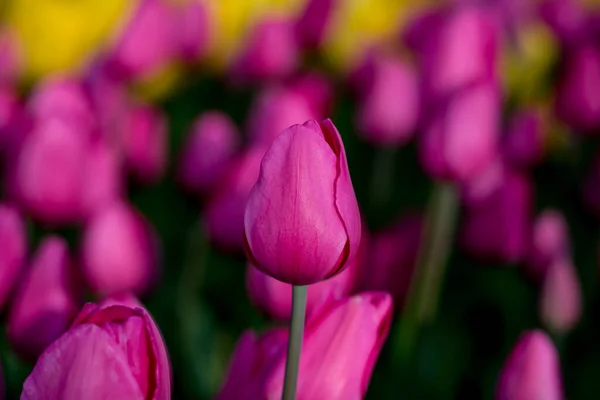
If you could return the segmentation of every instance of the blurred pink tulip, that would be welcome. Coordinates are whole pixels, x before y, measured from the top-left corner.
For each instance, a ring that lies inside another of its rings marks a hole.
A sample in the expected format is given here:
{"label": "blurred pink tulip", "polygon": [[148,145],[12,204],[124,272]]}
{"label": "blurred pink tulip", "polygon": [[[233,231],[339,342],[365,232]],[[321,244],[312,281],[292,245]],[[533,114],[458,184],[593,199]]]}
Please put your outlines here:
{"label": "blurred pink tulip", "polygon": [[168,355],[159,330],[147,311],[140,306],[132,307],[121,305],[99,306],[88,302],[82,310],[69,330],[45,350],[38,360],[33,370],[23,385],[22,400],[52,399],[75,400],[85,399],[92,400],[120,399],[135,400],[169,400],[171,396],[170,369]]}
{"label": "blurred pink tulip", "polygon": [[3,153],[7,152],[10,144],[11,138],[15,133],[13,133],[15,121],[19,116],[22,111],[22,106],[19,101],[16,91],[9,88],[4,88],[0,87],[0,151]]}
{"label": "blurred pink tulip", "polygon": [[45,238],[39,246],[23,279],[19,284],[9,311],[7,330],[8,339],[13,348],[23,357],[29,360],[34,360],[55,340],[66,331],[79,309],[81,292],[78,288],[66,242],[58,237],[53,236]]}
{"label": "blurred pink tulip", "polygon": [[[465,89],[452,96],[442,106],[435,110],[420,138],[420,154],[421,162],[428,173],[438,179],[447,179],[463,182],[470,180],[479,174],[495,160],[498,149],[498,144],[501,112],[500,95],[495,85],[485,82]],[[469,125],[463,122],[469,120]]]}
{"label": "blurred pink tulip", "polygon": [[313,71],[309,71],[294,76],[285,84],[285,88],[298,95],[304,98],[315,118],[327,118],[331,111],[333,103],[334,91],[332,83],[326,75]]}
{"label": "blurred pink tulip", "polygon": [[337,3],[337,0],[308,0],[298,19],[295,24],[296,36],[301,46],[307,49],[315,49],[319,47],[325,38],[326,32]]}
{"label": "blurred pink tulip", "polygon": [[123,136],[123,148],[126,164],[132,175],[140,182],[146,184],[155,183],[164,176],[167,165],[167,122],[164,115],[157,109],[146,106],[138,106],[131,109]]}
{"label": "blurred pink tulip", "polygon": [[233,63],[231,71],[234,80],[242,83],[283,78],[294,72],[299,61],[299,50],[294,34],[292,22],[284,19],[266,19],[257,23],[252,30],[241,52]]}
{"label": "blurred pink tulip", "polygon": [[209,43],[210,25],[209,14],[205,4],[199,0],[188,0],[178,7],[176,17],[177,27],[176,25],[179,53],[185,61],[194,62],[200,59],[207,50]]}
{"label": "blurred pink tulip", "polygon": [[25,223],[22,216],[11,206],[4,204],[0,204],[0,243],[2,243],[2,250],[0,253],[0,307],[3,307],[7,301],[20,275],[27,252],[27,235]]}
{"label": "blurred pink tulip", "polygon": [[477,203],[490,196],[501,186],[506,176],[508,167],[500,154],[495,159],[472,178],[462,183],[461,188],[461,194],[463,203],[466,205]]}
{"label": "blurred pink tulip", "polygon": [[344,270],[356,255],[360,244],[361,230],[360,215],[348,168],[345,151],[340,135],[331,120],[318,121],[310,120],[302,125],[294,125],[284,131],[273,143],[263,158],[259,178],[249,196],[244,217],[245,250],[251,262],[263,272],[283,282],[298,285],[312,284],[332,277]]}
{"label": "blurred pink tulip", "polygon": [[545,0],[540,2],[539,10],[540,15],[563,45],[570,46],[577,46],[591,38],[590,34],[593,28],[593,21],[590,17],[590,13],[586,10],[579,0]]}
{"label": "blurred pink tulip", "polygon": [[539,110],[531,109],[526,109],[514,115],[504,136],[502,145],[503,153],[510,164],[518,168],[526,168],[537,165],[542,160],[544,155],[545,139],[545,128],[543,118]]}
{"label": "blurred pink tulip", "polygon": [[500,400],[563,400],[562,385],[558,352],[547,334],[539,330],[532,330],[522,334],[505,363],[497,385],[495,399]]}
{"label": "blurred pink tulip", "polygon": [[291,125],[304,123],[306,121],[317,117],[312,104],[305,96],[293,90],[289,90],[279,87],[268,87],[257,95],[251,106],[247,123],[247,131],[251,142],[260,145],[269,146],[279,134]]}
{"label": "blurred pink tulip", "polygon": [[123,203],[117,203],[95,214],[89,222],[83,234],[81,253],[84,274],[91,288],[97,293],[104,296],[122,292],[131,292],[137,294],[146,293],[155,282],[158,274],[158,246],[155,235],[149,223],[137,210]]}
{"label": "blurred pink tulip", "polygon": [[[338,301],[322,312],[308,320],[304,336],[297,389],[297,400],[326,399],[358,399],[364,397],[379,353],[388,333],[392,315],[392,302],[390,296],[384,293],[371,292]],[[266,399],[270,400],[281,399],[282,393],[287,336],[283,330],[271,330],[259,339],[251,332],[244,334],[236,347],[223,388],[216,398],[220,400],[243,398],[250,400]]]}
{"label": "blurred pink tulip", "polygon": [[112,74],[120,79],[130,80],[147,76],[157,71],[175,57],[177,50],[176,22],[174,10],[171,5],[162,0],[141,0],[137,4],[132,17],[126,25],[115,45],[108,55],[108,67]]}
{"label": "blurred pink tulip", "polygon": [[582,296],[579,279],[571,260],[566,257],[561,257],[554,260],[549,266],[543,282],[539,306],[540,317],[545,326],[551,331],[558,334],[564,334],[570,331],[579,322],[582,312]]}
{"label": "blurred pink tulip", "polygon": [[255,146],[246,150],[241,154],[235,157],[227,169],[222,180],[208,201],[204,213],[206,220],[208,232],[211,242],[224,250],[238,252],[243,252],[244,218],[244,211],[249,194],[258,178],[262,159],[267,149],[260,146]]}
{"label": "blurred pink tulip", "polygon": [[227,114],[216,110],[204,112],[197,118],[183,146],[179,163],[178,178],[182,185],[191,192],[208,193],[220,181],[232,158],[238,150],[241,140],[235,124]]}
{"label": "blurred pink tulip", "polygon": [[548,209],[538,215],[533,225],[531,242],[528,254],[527,261],[524,266],[526,272],[536,281],[541,281],[545,276],[550,265],[564,258],[569,258],[571,253],[568,226],[563,214],[556,210]]}
{"label": "blurred pink tulip", "polygon": [[365,90],[359,104],[359,109],[357,117],[357,126],[362,137],[366,140],[380,146],[391,146],[404,144],[412,137],[415,132],[419,118],[420,106],[419,85],[416,71],[407,63],[395,57],[382,55],[375,57],[371,62],[371,75],[367,81]]}

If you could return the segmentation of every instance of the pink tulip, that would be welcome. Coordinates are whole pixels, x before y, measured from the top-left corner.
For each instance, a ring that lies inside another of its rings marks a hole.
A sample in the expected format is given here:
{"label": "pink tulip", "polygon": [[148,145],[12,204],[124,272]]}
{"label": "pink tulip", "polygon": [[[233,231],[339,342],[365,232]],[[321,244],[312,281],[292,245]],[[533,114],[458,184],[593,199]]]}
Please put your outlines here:
{"label": "pink tulip", "polygon": [[404,219],[394,226],[376,234],[371,237],[365,269],[363,273],[357,291],[384,291],[390,293],[393,297],[396,310],[401,313],[409,291],[417,259],[423,226],[422,216],[418,215],[411,215]]}
{"label": "pink tulip", "polygon": [[319,122],[311,120],[301,125],[293,125],[277,137],[263,158],[259,178],[248,199],[244,219],[245,248],[248,256],[254,265],[267,274],[281,281],[297,285],[313,284],[331,277],[341,272],[356,255],[360,243],[361,231],[360,215],[349,172],[344,147],[338,131],[330,120]]}
{"label": "pink tulip", "polygon": [[5,204],[0,204],[0,243],[2,243],[2,252],[0,252],[0,308],[6,303],[19,276],[27,253],[27,236],[25,222],[20,214],[13,208]]}
{"label": "pink tulip", "polygon": [[88,302],[82,310],[69,330],[48,347],[38,360],[33,370],[23,385],[22,400],[51,399],[77,400],[81,399],[98,400],[113,399],[142,400],[169,400],[171,396],[170,369],[168,355],[159,330],[147,311],[140,306],[132,307],[120,305],[99,306]]}
{"label": "pink tulip", "polygon": [[19,101],[16,91],[9,88],[4,88],[0,87],[0,151],[3,153],[8,152],[9,143],[15,134],[14,127],[16,120],[22,112],[22,107]]}
{"label": "pink tulip", "polygon": [[233,79],[242,82],[248,82],[283,78],[290,75],[297,66],[299,59],[299,51],[295,38],[292,24],[286,19],[266,19],[257,23],[251,31],[243,49],[233,64],[231,72]]}
{"label": "pink tulip", "polygon": [[463,204],[469,205],[477,203],[489,197],[502,186],[508,171],[507,172],[508,167],[504,159],[499,154],[494,160],[470,179],[462,183],[461,188],[461,193]]}
{"label": "pink tulip", "polygon": [[260,146],[256,146],[248,149],[234,159],[226,171],[222,180],[210,198],[204,211],[207,224],[208,234],[212,242],[222,249],[237,252],[243,252],[244,218],[244,211],[249,194],[258,179],[261,161],[266,149]]}
{"label": "pink tulip", "polygon": [[108,56],[108,67],[112,74],[122,79],[128,79],[142,78],[156,72],[168,62],[173,59],[177,51],[176,32],[176,23],[174,11],[168,3],[161,0],[141,0],[137,5],[132,17],[128,22],[113,48]]}
{"label": "pink tulip", "polygon": [[66,242],[61,238],[53,236],[47,238],[41,243],[32,260],[29,269],[18,287],[9,312],[7,333],[9,341],[16,351],[25,358],[34,360],[55,340],[66,331],[79,308],[80,293],[76,286],[76,282]]}
{"label": "pink tulip", "polygon": [[497,385],[495,399],[500,400],[563,400],[562,386],[558,353],[551,340],[544,331],[534,330],[522,334],[505,363]]}
{"label": "pink tulip", "polygon": [[301,73],[292,77],[285,85],[284,87],[300,96],[304,98],[308,105],[313,115],[319,118],[326,118],[330,113],[333,105],[334,89],[332,83],[326,75],[313,71]]}
{"label": "pink tulip", "polygon": [[545,326],[553,332],[560,334],[564,334],[570,331],[579,322],[582,312],[582,294],[578,276],[571,260],[566,257],[561,257],[553,261],[550,265],[544,279],[539,306],[539,311],[541,319]]}
{"label": "pink tulip", "polygon": [[198,0],[190,0],[185,2],[178,8],[176,18],[177,41],[180,55],[185,61],[192,62],[199,60],[206,51],[209,43],[210,25],[209,14],[205,4]]}
{"label": "pink tulip", "polygon": [[[392,313],[392,302],[390,296],[384,293],[371,292],[340,300],[327,309],[308,320],[303,342],[297,393],[297,400],[324,399],[358,399],[364,397],[380,350],[388,334]],[[283,382],[287,336],[283,330],[271,330],[260,339],[250,332],[243,335],[235,350],[223,388],[217,398],[221,400],[239,398],[254,400],[262,399],[273,400],[281,398]]]}
{"label": "pink tulip", "polygon": [[84,274],[91,288],[97,293],[103,296],[123,292],[132,292],[136,294],[143,294],[152,286],[158,276],[158,249],[155,235],[149,223],[138,211],[123,203],[117,203],[95,214],[88,224],[83,235],[81,253]]}
{"label": "pink tulip", "polygon": [[518,168],[525,168],[536,165],[543,159],[546,135],[544,123],[540,110],[528,109],[520,112],[513,116],[508,129],[505,133],[502,144],[503,152],[508,162]]}
{"label": "pink tulip", "polygon": [[306,5],[296,23],[295,27],[297,39],[304,48],[311,49],[315,49],[319,47],[325,38],[326,32],[332,18],[336,5],[336,0],[308,0]]}
{"label": "pink tulip", "polygon": [[[483,83],[467,88],[450,97],[443,105],[435,110],[433,116],[428,119],[425,130],[421,136],[420,149],[421,162],[427,172],[437,179],[448,179],[460,182],[468,181],[478,175],[490,164],[495,161],[499,136],[501,107],[499,94],[495,84]],[[463,122],[469,120],[469,125]]]}
{"label": "pink tulip", "polygon": [[576,46],[588,40],[593,28],[593,21],[589,13],[578,0],[546,0],[541,2],[539,8],[539,12],[544,21],[550,27],[557,38],[566,46]]}
{"label": "pink tulip", "polygon": [[550,265],[564,258],[569,258],[571,253],[568,226],[563,214],[556,210],[548,209],[538,215],[533,225],[532,232],[532,237],[527,262],[524,266],[527,273],[534,279],[538,281],[542,280],[546,274]]}
{"label": "pink tulip", "polygon": [[220,181],[232,158],[238,149],[241,141],[235,124],[229,116],[219,111],[207,111],[197,118],[183,146],[179,167],[179,181],[190,191],[207,193]]}
{"label": "pink tulip", "polygon": [[360,101],[357,119],[357,124],[360,133],[364,139],[377,145],[386,146],[400,145],[406,143],[412,136],[416,129],[420,111],[419,83],[416,72],[410,65],[394,57],[385,55],[377,57],[371,61],[371,75],[364,93]]}
{"label": "pink tulip", "polygon": [[126,163],[129,170],[134,177],[140,182],[146,184],[154,183],[161,179],[165,173],[167,161],[167,125],[165,117],[158,109],[154,109],[146,106],[137,106],[132,109],[128,118],[125,130],[122,144]]}
{"label": "pink tulip", "polygon": [[267,87],[255,98],[251,106],[247,123],[247,131],[251,142],[255,144],[269,146],[280,133],[291,125],[303,123],[308,120],[317,117],[311,102],[303,95],[293,90],[289,90],[279,87]]}

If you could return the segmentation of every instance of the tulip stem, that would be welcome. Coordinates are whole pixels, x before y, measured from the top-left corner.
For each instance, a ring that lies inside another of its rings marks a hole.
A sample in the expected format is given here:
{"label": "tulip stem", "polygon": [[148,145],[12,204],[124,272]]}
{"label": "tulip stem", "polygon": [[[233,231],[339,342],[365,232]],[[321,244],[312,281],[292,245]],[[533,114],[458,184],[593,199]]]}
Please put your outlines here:
{"label": "tulip stem", "polygon": [[371,206],[373,210],[378,210],[382,207],[386,206],[390,198],[394,172],[394,164],[395,148],[380,148],[376,150],[372,174],[370,193]]}
{"label": "tulip stem", "polygon": [[447,261],[451,250],[458,208],[458,198],[455,187],[451,183],[437,182],[428,207],[426,225],[424,230],[417,263],[406,306],[404,310],[396,342],[397,348],[396,357],[405,363],[409,363],[411,352],[415,346],[415,341],[420,328],[434,319],[445,273]]}
{"label": "tulip stem", "polygon": [[283,400],[295,400],[298,377],[300,359],[304,328],[308,286],[303,286],[293,285],[292,304],[292,316],[290,324],[290,330],[287,355],[283,392]]}

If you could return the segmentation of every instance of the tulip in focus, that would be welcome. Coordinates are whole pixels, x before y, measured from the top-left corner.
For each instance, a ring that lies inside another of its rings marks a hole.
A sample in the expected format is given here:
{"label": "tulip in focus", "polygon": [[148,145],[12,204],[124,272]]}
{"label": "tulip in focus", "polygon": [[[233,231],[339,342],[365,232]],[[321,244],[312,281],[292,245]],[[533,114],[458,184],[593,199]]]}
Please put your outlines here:
{"label": "tulip in focus", "polygon": [[548,335],[540,330],[534,330],[523,333],[504,364],[496,389],[495,400],[563,400],[563,393],[558,352]]}
{"label": "tulip in focus", "polygon": [[532,236],[530,248],[527,260],[524,266],[528,274],[535,280],[540,281],[546,276],[549,268],[553,263],[558,262],[564,258],[569,258],[571,253],[568,227],[567,222],[563,214],[556,210],[548,209],[537,216],[532,228]]}
{"label": "tulip in focus", "polygon": [[38,360],[33,370],[24,383],[21,400],[55,399],[72,400],[86,399],[91,400],[119,399],[136,400],[169,400],[171,396],[170,367],[167,351],[158,328],[147,311],[140,306],[111,305],[99,306],[88,302],[81,311],[70,329],[45,350]]}
{"label": "tulip in focus", "polygon": [[502,144],[503,152],[509,163],[518,168],[526,168],[537,165],[542,160],[544,155],[546,136],[546,127],[540,110],[531,109],[522,111],[514,116],[509,125],[508,129],[505,133],[504,139]]}
{"label": "tulip in focus", "polygon": [[0,204],[0,243],[2,243],[2,250],[0,253],[0,307],[4,306],[8,299],[16,282],[20,275],[27,251],[27,235],[25,222],[19,212],[9,205],[4,204]]}
{"label": "tulip in focus", "polygon": [[582,313],[582,295],[578,276],[571,260],[565,256],[552,261],[544,278],[539,306],[540,317],[545,326],[552,332],[558,334],[564,334],[569,332],[578,323]]}
{"label": "tulip in focus", "polygon": [[263,272],[281,281],[295,285],[308,285],[331,278],[345,269],[356,255],[359,247],[361,235],[361,224],[359,211],[348,168],[345,151],[340,135],[331,120],[318,121],[310,120],[302,125],[291,126],[277,137],[263,158],[259,178],[248,199],[244,219],[245,249],[250,261]]}
{"label": "tulip in focus", "polygon": [[179,167],[179,180],[185,188],[192,192],[208,193],[220,181],[232,158],[237,151],[240,144],[240,138],[235,124],[227,114],[215,110],[205,112],[197,118],[183,147]]}
{"label": "tulip in focus", "polygon": [[[384,293],[373,292],[362,294],[335,302],[331,307],[307,321],[302,348],[296,399],[300,400],[323,399],[358,399],[364,397],[379,353],[388,333],[392,315],[392,302],[390,296]],[[216,399],[223,400],[242,398],[250,400],[266,399],[270,400],[281,399],[284,373],[287,336],[283,330],[271,330],[260,339],[250,332],[243,335],[235,350],[224,385]]]}
{"label": "tulip in focus", "polygon": [[83,235],[81,253],[83,270],[89,285],[97,294],[104,296],[121,292],[131,292],[137,294],[142,294],[147,292],[156,280],[158,273],[158,249],[154,233],[149,223],[138,211],[123,203],[116,203],[94,215],[86,227]]}
{"label": "tulip in focus", "polygon": [[45,239],[39,246],[23,279],[19,284],[8,315],[7,332],[9,342],[18,354],[29,360],[34,360],[53,342],[68,329],[80,306],[79,297],[81,293],[78,288],[66,242],[61,238],[53,236]]}

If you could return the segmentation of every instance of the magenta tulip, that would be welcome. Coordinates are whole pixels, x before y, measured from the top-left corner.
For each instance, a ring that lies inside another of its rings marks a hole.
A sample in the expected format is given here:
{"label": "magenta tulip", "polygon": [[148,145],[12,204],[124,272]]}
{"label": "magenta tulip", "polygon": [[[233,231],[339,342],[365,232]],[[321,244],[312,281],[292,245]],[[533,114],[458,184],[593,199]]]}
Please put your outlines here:
{"label": "magenta tulip", "polygon": [[267,274],[281,281],[296,285],[312,284],[329,278],[341,272],[356,255],[360,243],[361,231],[360,215],[349,172],[344,147],[338,131],[330,120],[319,122],[311,120],[301,125],[293,125],[277,137],[263,158],[259,178],[248,199],[244,219],[245,248],[249,258],[255,266]]}
{"label": "magenta tulip", "polygon": [[468,206],[468,205],[477,203],[487,198],[500,188],[504,181],[506,176],[510,169],[506,164],[505,160],[499,155],[496,158],[476,175],[470,179],[462,183],[461,188],[461,194],[463,203]]}
{"label": "magenta tulip", "polygon": [[[364,397],[379,353],[388,333],[392,315],[392,302],[390,296],[384,293],[371,292],[338,301],[325,310],[307,321],[300,362],[297,400],[324,399],[359,399]],[[265,399],[270,400],[281,399],[282,393],[287,336],[283,330],[271,330],[260,339],[250,332],[243,335],[235,350],[223,388],[217,398],[221,400],[240,398],[251,400]]]}
{"label": "magenta tulip", "polygon": [[79,309],[80,294],[72,267],[73,267],[68,251],[67,243],[61,238],[52,236],[47,238],[41,243],[32,260],[29,268],[19,285],[9,311],[7,330],[8,339],[13,348],[24,358],[34,360],[55,340],[66,331]]}
{"label": "magenta tulip", "polygon": [[556,36],[565,46],[576,46],[590,39],[593,28],[593,21],[589,12],[583,6],[579,0],[547,0],[540,2],[539,11],[540,15]]}
{"label": "magenta tulip", "polygon": [[97,293],[103,296],[123,292],[132,292],[136,294],[142,294],[148,291],[155,282],[158,274],[158,244],[154,233],[149,223],[137,210],[123,203],[116,203],[111,206],[95,214],[87,225],[83,235],[81,253],[84,274],[91,288]]}
{"label": "magenta tulip", "polygon": [[336,6],[336,0],[308,0],[295,25],[296,37],[300,44],[307,49],[315,49],[319,47],[325,38],[326,33]]}
{"label": "magenta tulip", "polygon": [[542,114],[541,110],[529,109],[520,112],[513,116],[509,126],[503,138],[502,148],[504,155],[510,164],[518,168],[526,168],[534,166],[542,161],[544,154],[546,137],[546,133]]}
{"label": "magenta tulip", "polygon": [[27,236],[25,222],[20,214],[11,206],[4,204],[0,204],[0,243],[2,243],[2,250],[0,253],[0,307],[4,306],[8,299],[16,282],[20,275],[21,270],[27,254]]}
{"label": "magenta tulip", "polygon": [[69,330],[48,347],[38,360],[33,370],[24,383],[20,400],[50,399],[78,400],[82,399],[97,400],[113,399],[142,400],[169,400],[171,396],[170,369],[168,355],[159,330],[147,311],[140,306],[132,307],[120,305],[99,306],[88,302],[82,310]]}
{"label": "magenta tulip", "polygon": [[235,124],[229,116],[219,111],[207,111],[200,115],[194,123],[183,147],[179,167],[179,180],[184,187],[192,192],[209,193],[222,178],[232,158],[238,150],[241,141]]}
{"label": "magenta tulip", "polygon": [[332,83],[325,74],[313,71],[299,74],[293,77],[283,86],[294,93],[303,97],[308,104],[309,108],[315,117],[322,118],[326,118],[330,113],[333,105],[334,89]]}
{"label": "magenta tulip", "polygon": [[541,319],[545,326],[551,331],[558,334],[565,334],[575,327],[579,321],[582,313],[582,296],[580,284],[576,271],[570,259],[566,257],[562,257],[552,261],[544,278],[539,306],[539,311]]}
{"label": "magenta tulip", "polygon": [[563,214],[556,210],[548,209],[538,215],[533,225],[531,242],[528,254],[527,261],[524,266],[526,272],[536,281],[541,281],[545,276],[550,265],[564,258],[569,258],[571,253],[568,227],[567,222]]}
{"label": "magenta tulip", "polygon": [[177,24],[176,28],[177,40],[180,55],[185,61],[194,62],[198,60],[203,56],[207,49],[209,44],[210,23],[208,11],[206,5],[202,1],[196,0],[189,0],[180,5],[177,11],[176,20]]}
{"label": "magenta tulip", "polygon": [[4,152],[8,145],[9,138],[11,134],[10,129],[17,115],[21,110],[21,105],[19,101],[18,96],[15,89],[5,88],[0,87],[0,150]]}
{"label": "magenta tulip", "polygon": [[500,400],[563,400],[562,385],[558,352],[547,334],[539,330],[533,330],[522,334],[505,363],[497,385],[495,399]]}

